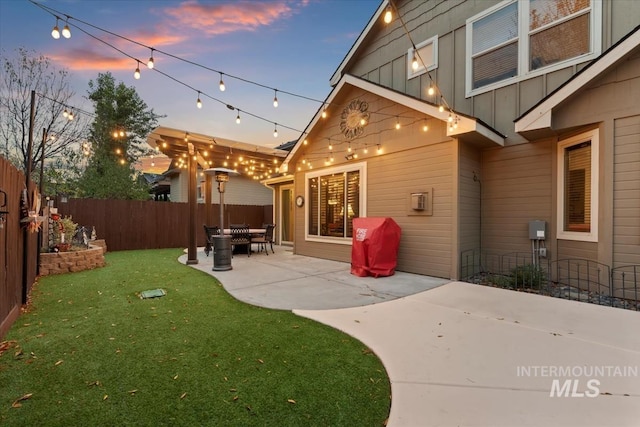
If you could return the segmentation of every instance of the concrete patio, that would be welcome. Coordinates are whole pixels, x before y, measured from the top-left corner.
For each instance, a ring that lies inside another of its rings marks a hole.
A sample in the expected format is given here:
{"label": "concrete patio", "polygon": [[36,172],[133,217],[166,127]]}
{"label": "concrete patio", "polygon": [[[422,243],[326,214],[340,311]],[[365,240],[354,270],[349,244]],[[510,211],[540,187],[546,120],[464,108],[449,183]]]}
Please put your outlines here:
{"label": "concrete patio", "polygon": [[266,307],[289,310],[339,329],[361,340],[378,355],[386,367],[392,386],[392,405],[388,426],[639,426],[640,416],[640,312],[619,309],[398,272],[394,276],[376,279],[351,276],[349,264],[293,255],[290,248],[276,247],[276,254],[235,255],[232,262],[233,271],[212,272],[212,259],[199,252],[199,263],[193,266],[217,277],[233,296],[245,302]]}

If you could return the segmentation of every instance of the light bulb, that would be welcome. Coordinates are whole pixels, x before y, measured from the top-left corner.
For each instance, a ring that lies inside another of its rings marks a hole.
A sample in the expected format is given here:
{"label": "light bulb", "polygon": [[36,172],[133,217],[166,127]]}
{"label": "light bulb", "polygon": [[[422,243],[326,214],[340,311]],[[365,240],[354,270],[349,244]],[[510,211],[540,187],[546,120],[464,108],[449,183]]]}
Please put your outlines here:
{"label": "light bulb", "polygon": [[67,39],[69,39],[71,36],[70,28],[69,27],[67,22],[63,28],[62,32],[62,36]]}
{"label": "light bulb", "polygon": [[154,64],[153,53],[152,53],[150,58],[149,59],[147,63],[147,67],[150,69],[152,69],[154,68]]}
{"label": "light bulb", "polygon": [[59,39],[60,37],[60,32],[58,26],[58,18],[56,18],[56,23],[52,30],[51,34],[54,39]]}
{"label": "light bulb", "polygon": [[236,123],[239,124],[240,124],[241,120],[239,115],[239,111],[238,111],[236,119]]}
{"label": "light bulb", "polygon": [[385,12],[384,17],[384,21],[387,25],[388,24],[392,21],[393,17],[392,12],[390,5],[388,5]]}
{"label": "light bulb", "polygon": [[134,78],[137,79],[135,80],[140,79],[141,75],[139,67],[139,62],[138,65],[134,73]]}
{"label": "light bulb", "polygon": [[449,113],[448,120],[449,123],[453,122],[453,118],[451,114],[452,113]]}
{"label": "light bulb", "polygon": [[367,146],[365,146],[363,151],[364,151],[365,154],[368,154],[368,150]]}
{"label": "light bulb", "polygon": [[113,137],[116,138],[118,137],[118,132],[116,131],[113,132]]}
{"label": "light bulb", "polygon": [[322,115],[321,115],[324,120],[327,116],[327,112],[326,110],[327,110],[326,106],[323,108]]}
{"label": "light bulb", "polygon": [[66,118],[67,118],[69,114],[66,108],[65,108],[63,112],[63,117]]}
{"label": "light bulb", "polygon": [[198,109],[201,109],[202,107],[202,103],[200,97],[200,92],[198,92],[198,96],[196,104]]}
{"label": "light bulb", "polygon": [[349,144],[348,148],[348,152],[351,153],[352,151],[351,145]]}
{"label": "light bulb", "polygon": [[276,137],[278,136],[277,126],[276,128],[275,126],[273,136]]}
{"label": "light bulb", "polygon": [[220,73],[220,78],[219,87],[220,91],[224,92],[226,88],[222,77],[222,73]]}
{"label": "light bulb", "polygon": [[274,93],[274,95],[273,106],[277,108],[278,107],[277,90]]}
{"label": "light bulb", "polygon": [[397,120],[395,125],[395,129],[398,130],[402,127],[401,126],[398,120]]}
{"label": "light bulb", "polygon": [[412,68],[415,72],[419,67],[419,63],[415,53],[414,51],[412,62]]}
{"label": "light bulb", "polygon": [[382,153],[382,149],[380,145],[378,145],[377,148],[377,154],[381,154]]}
{"label": "light bulb", "polygon": [[125,135],[125,132],[122,130],[119,131],[119,136],[122,137],[126,136]]}
{"label": "light bulb", "polygon": [[433,94],[434,96],[435,90],[433,87],[434,86],[429,86],[428,91],[428,95],[432,96]]}
{"label": "light bulb", "polygon": [[440,113],[444,112],[444,106],[442,105],[440,105],[438,109]]}
{"label": "light bulb", "polygon": [[71,121],[75,118],[74,117],[72,110],[70,110],[67,118],[69,118],[67,119]]}
{"label": "light bulb", "polygon": [[423,126],[423,131],[426,132],[428,131],[428,125],[426,124],[424,125]]}

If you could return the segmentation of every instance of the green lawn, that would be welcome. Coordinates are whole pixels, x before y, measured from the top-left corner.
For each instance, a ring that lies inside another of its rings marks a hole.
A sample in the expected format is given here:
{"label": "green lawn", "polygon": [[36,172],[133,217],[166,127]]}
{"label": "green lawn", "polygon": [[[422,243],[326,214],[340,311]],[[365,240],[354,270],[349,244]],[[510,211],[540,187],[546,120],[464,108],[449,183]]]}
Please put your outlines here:
{"label": "green lawn", "polygon": [[[0,357],[0,425],[7,426],[121,426],[125,425],[146,426],[302,426],[379,426],[384,424],[390,407],[390,383],[380,360],[360,342],[338,331],[287,312],[254,307],[233,299],[213,277],[176,261],[181,250],[170,249],[107,253],[107,267],[91,271],[41,278],[34,288],[28,312],[23,313],[5,338],[5,350]],[[142,300],[136,295],[143,290],[165,288],[167,296]]]}

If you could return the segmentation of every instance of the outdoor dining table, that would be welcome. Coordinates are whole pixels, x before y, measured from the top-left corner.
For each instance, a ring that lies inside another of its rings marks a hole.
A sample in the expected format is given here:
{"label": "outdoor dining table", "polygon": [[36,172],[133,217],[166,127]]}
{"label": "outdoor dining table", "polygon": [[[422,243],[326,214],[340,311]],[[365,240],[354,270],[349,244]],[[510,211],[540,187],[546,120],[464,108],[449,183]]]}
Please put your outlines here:
{"label": "outdoor dining table", "polygon": [[[249,232],[252,236],[258,236],[263,235],[267,232],[265,228],[251,228],[250,227]],[[231,235],[231,229],[225,228],[224,231],[224,235]]]}

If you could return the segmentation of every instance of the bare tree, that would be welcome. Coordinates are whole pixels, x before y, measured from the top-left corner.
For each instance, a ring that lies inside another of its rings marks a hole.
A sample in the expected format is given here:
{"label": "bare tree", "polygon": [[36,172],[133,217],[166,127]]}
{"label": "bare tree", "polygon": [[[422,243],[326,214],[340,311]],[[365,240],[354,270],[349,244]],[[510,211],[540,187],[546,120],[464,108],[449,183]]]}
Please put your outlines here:
{"label": "bare tree", "polygon": [[[9,57],[2,51],[2,75],[0,79],[0,153],[22,170],[27,170],[31,104],[31,92],[36,91],[34,111],[32,158],[32,171],[36,171],[43,166],[44,159],[54,159],[76,144],[80,145],[87,135],[89,117],[76,111],[68,104],[74,94],[69,85],[69,74],[67,70],[56,68],[47,57],[22,48],[17,48],[14,57]],[[74,114],[72,120],[65,116],[65,112]]]}

